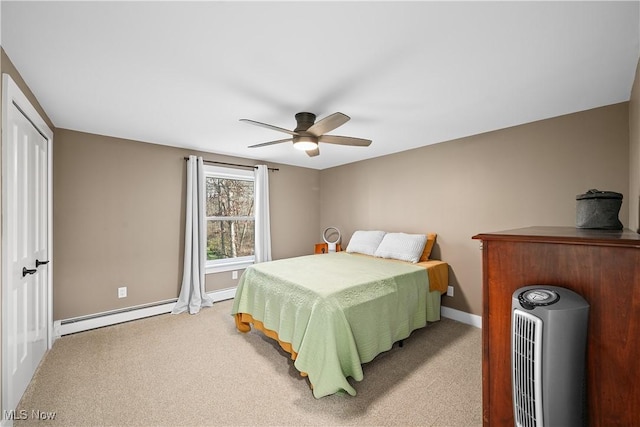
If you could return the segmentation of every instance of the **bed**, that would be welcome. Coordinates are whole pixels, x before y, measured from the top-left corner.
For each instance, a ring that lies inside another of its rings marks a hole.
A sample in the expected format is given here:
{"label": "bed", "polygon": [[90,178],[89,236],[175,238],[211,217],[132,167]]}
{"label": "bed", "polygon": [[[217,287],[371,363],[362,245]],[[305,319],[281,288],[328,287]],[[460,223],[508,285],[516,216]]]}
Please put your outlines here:
{"label": "bed", "polygon": [[[413,248],[414,259],[407,261],[401,256],[382,256],[378,249],[387,234],[398,234],[380,232],[372,242],[368,242],[364,250],[355,244],[356,231],[346,251],[317,255],[310,255],[255,264],[245,270],[239,281],[231,313],[240,332],[250,332],[251,325],[279,343],[291,356],[297,370],[309,380],[314,397],[318,398],[340,392],[356,395],[356,390],[348,381],[349,376],[359,382],[363,377],[362,364],[371,361],[380,353],[391,349],[394,343],[405,339],[416,329],[425,327],[428,321],[437,321],[440,317],[440,297],[446,290],[448,282],[448,266],[445,262],[427,259],[435,238],[435,234],[424,235],[425,242]],[[415,257],[418,248],[422,252]]]}

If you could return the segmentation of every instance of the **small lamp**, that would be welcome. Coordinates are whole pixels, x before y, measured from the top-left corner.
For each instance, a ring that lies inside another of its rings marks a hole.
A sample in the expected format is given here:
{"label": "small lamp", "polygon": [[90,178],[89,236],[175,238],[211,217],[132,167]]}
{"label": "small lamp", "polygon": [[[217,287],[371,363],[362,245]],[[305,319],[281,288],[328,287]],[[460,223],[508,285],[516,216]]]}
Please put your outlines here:
{"label": "small lamp", "polygon": [[322,236],[324,241],[328,246],[328,252],[336,252],[336,245],[340,242],[341,234],[339,230],[335,227],[328,227],[323,231]]}

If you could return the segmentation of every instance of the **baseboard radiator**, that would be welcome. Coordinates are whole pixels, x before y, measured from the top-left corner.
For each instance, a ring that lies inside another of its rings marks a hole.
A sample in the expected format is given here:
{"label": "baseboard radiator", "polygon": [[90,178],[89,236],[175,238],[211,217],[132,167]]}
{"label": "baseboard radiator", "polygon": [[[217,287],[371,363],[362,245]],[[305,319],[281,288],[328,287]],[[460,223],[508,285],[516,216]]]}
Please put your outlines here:
{"label": "baseboard radiator", "polygon": [[[54,340],[62,336],[89,330],[153,316],[163,314],[170,313],[176,304],[177,298],[168,300],[99,313],[62,320],[54,322]],[[236,288],[214,291],[207,294],[215,301],[220,301],[234,298]]]}

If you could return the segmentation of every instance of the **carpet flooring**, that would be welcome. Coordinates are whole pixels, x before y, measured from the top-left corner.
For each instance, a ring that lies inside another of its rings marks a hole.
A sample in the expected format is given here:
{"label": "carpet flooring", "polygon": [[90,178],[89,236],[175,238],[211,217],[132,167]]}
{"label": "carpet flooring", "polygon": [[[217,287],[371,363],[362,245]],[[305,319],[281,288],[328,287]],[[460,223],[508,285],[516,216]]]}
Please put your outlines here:
{"label": "carpet flooring", "polygon": [[481,370],[481,330],[447,318],[412,333],[401,348],[397,345],[363,366],[365,379],[353,383],[358,395],[337,394],[319,399],[313,397],[307,379],[301,377],[288,356],[275,342],[256,330],[243,335],[237,332],[231,314],[231,301],[221,301],[195,315],[162,315],[61,337],[46,355],[18,406],[14,426],[326,426],[334,425],[409,426],[478,426],[482,425]]}

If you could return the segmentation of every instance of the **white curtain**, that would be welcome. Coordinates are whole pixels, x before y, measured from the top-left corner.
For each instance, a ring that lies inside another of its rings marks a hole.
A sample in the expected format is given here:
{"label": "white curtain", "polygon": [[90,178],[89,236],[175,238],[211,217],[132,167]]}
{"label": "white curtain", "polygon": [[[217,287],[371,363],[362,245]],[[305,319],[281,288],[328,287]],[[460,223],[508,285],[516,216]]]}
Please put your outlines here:
{"label": "white curtain", "polygon": [[270,223],[269,210],[269,195],[268,168],[264,165],[258,165],[255,169],[255,191],[254,195],[255,199],[255,262],[258,263],[272,260],[271,249]]}
{"label": "white curtain", "polygon": [[205,208],[205,186],[203,158],[191,155],[188,160],[187,167],[186,216],[184,260],[184,267],[182,285],[178,300],[171,313],[178,314],[188,310],[190,314],[197,314],[202,307],[213,306],[213,300],[206,294],[205,287],[206,231]]}

